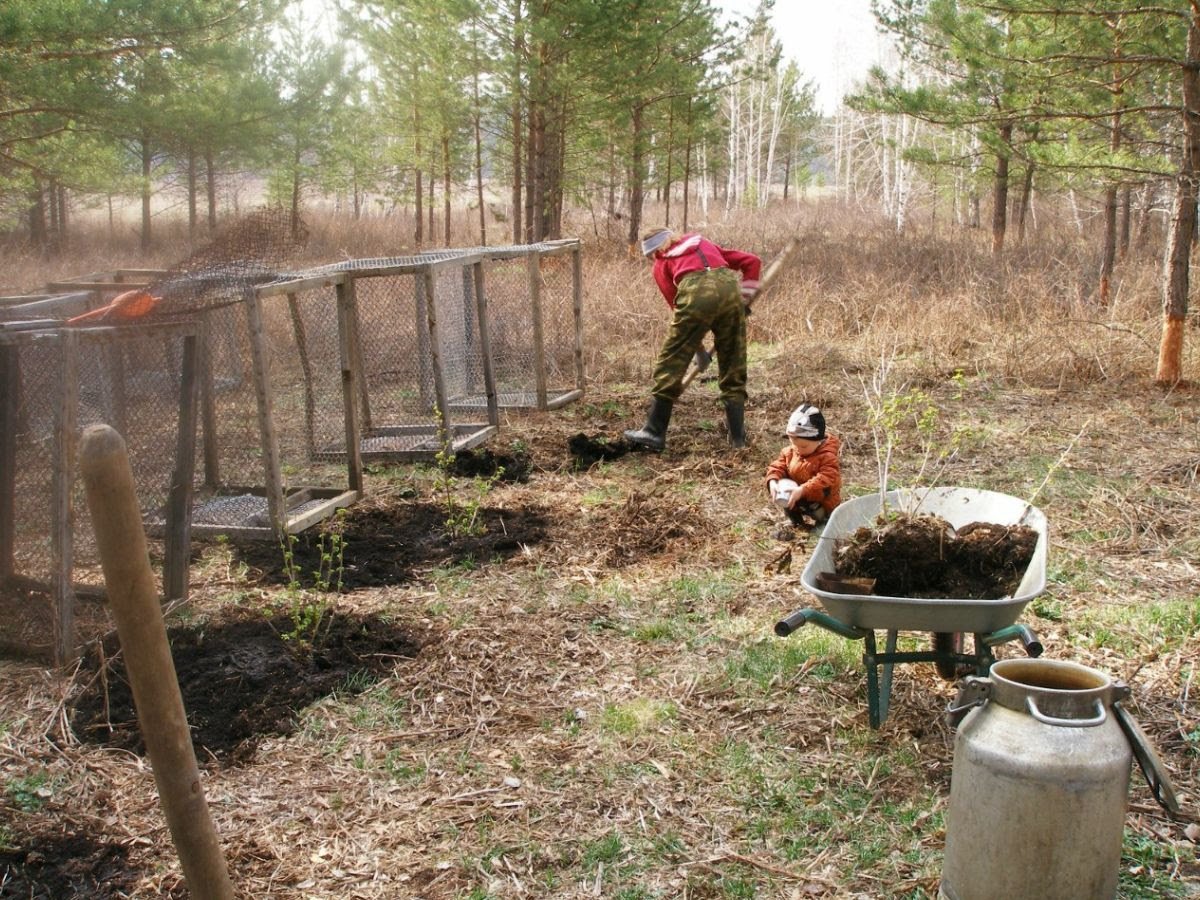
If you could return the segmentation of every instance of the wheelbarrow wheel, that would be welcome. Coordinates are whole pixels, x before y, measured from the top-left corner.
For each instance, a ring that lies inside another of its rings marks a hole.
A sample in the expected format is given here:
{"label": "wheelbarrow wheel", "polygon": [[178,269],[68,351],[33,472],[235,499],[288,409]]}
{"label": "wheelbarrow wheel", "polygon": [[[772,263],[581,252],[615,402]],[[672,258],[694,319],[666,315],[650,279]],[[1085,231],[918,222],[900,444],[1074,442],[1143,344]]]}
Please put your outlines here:
{"label": "wheelbarrow wheel", "polygon": [[[960,632],[953,633],[932,633],[932,649],[936,652],[948,654],[962,654],[964,645],[964,634]],[[960,670],[960,663],[954,659],[937,659],[935,663],[936,670],[939,676],[947,680],[954,680],[958,677]]]}

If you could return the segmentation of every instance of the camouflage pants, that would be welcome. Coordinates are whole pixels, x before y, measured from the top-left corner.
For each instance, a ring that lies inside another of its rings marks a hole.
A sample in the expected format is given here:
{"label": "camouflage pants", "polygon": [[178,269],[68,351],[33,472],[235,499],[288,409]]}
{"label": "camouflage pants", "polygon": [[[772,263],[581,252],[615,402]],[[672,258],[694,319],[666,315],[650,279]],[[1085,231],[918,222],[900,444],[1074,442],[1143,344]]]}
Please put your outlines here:
{"label": "camouflage pants", "polygon": [[673,402],[678,398],[691,360],[708,332],[713,332],[717,359],[721,397],[724,402],[745,401],[747,374],[746,319],[740,291],[740,280],[736,272],[726,268],[688,273],[679,283],[674,314],[669,333],[655,365],[652,395]]}

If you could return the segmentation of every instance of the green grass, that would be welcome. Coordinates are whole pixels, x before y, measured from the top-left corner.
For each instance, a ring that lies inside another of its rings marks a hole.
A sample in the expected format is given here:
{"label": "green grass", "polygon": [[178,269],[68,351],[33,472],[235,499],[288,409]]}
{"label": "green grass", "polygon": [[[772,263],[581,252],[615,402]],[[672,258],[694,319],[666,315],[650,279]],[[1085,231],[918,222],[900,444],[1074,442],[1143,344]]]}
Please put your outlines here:
{"label": "green grass", "polygon": [[607,704],[602,712],[600,726],[603,731],[625,736],[637,734],[663,723],[672,721],[678,717],[678,709],[672,701],[645,699],[637,699],[625,703]]}
{"label": "green grass", "polygon": [[[1179,867],[1180,863],[1191,863],[1191,870],[1195,871],[1196,853],[1194,849],[1183,844],[1174,845],[1168,840],[1158,842],[1152,838],[1126,828],[1124,838],[1118,894],[1125,900],[1194,897],[1195,893],[1187,884],[1171,878],[1171,872]],[[1185,858],[1180,860],[1181,851]]]}
{"label": "green grass", "polygon": [[749,688],[759,693],[766,693],[796,677],[798,670],[811,659],[819,660],[803,677],[819,681],[829,681],[844,671],[853,669],[862,652],[860,643],[848,640],[819,629],[814,626],[797,632],[784,639],[773,637],[762,639],[743,647],[728,658],[725,664],[725,676],[731,684]]}
{"label": "green grass", "polygon": [[20,778],[10,780],[5,783],[5,793],[16,807],[25,812],[35,812],[42,808],[46,803],[53,796],[55,785],[47,772],[39,770]]}
{"label": "green grass", "polygon": [[1074,619],[1079,631],[1088,636],[1092,647],[1112,649],[1125,654],[1132,654],[1147,646],[1153,646],[1163,651],[1169,651],[1193,642],[1200,634],[1200,597],[1180,600],[1167,600],[1133,604],[1109,603],[1089,608]]}

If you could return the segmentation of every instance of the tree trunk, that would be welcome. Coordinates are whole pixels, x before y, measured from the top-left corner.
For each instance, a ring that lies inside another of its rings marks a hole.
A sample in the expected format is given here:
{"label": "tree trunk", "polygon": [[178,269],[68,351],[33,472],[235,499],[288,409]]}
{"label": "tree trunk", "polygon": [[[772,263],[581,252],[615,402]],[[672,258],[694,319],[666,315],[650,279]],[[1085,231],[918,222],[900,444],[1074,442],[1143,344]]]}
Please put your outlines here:
{"label": "tree trunk", "polygon": [[188,226],[189,240],[194,242],[198,223],[197,180],[198,156],[194,148],[189,147],[187,153],[187,169],[186,173],[187,183]]}
{"label": "tree trunk", "polygon": [[629,179],[630,189],[630,200],[629,225],[627,233],[627,242],[631,247],[637,245],[641,222],[644,184],[643,161],[643,123],[644,107],[639,103],[632,108],[632,150]]}
{"label": "tree trunk", "polygon": [[479,71],[477,34],[473,33],[473,48],[476,58],[473,76],[473,86],[474,104],[473,117],[477,198],[479,210],[480,245],[485,247],[487,243],[486,228],[486,213],[483,182],[482,145],[481,136],[481,112],[479,92]]}
{"label": "tree trunk", "polygon": [[1111,280],[1116,257],[1117,241],[1117,207],[1118,185],[1110,185],[1105,189],[1104,198],[1103,233],[1098,298],[1101,305],[1108,306],[1111,300]]}
{"label": "tree trunk", "polygon": [[1123,261],[1127,258],[1130,246],[1131,224],[1131,189],[1128,185],[1122,190],[1121,205],[1121,217],[1119,231],[1119,260]]}
{"label": "tree trunk", "polygon": [[435,235],[434,204],[435,195],[436,167],[433,154],[431,152],[431,162],[428,183],[427,213],[428,217],[428,232],[431,242],[436,240]]}
{"label": "tree trunk", "polygon": [[59,211],[58,216],[59,224],[58,241],[60,249],[65,249],[68,245],[68,199],[67,188],[59,182],[57,194],[57,199]]}
{"label": "tree trunk", "polygon": [[414,90],[413,104],[414,140],[414,192],[415,196],[414,213],[414,243],[417,248],[421,247],[424,239],[422,150],[420,133],[420,105]]}
{"label": "tree trunk", "polygon": [[1181,380],[1184,330],[1188,307],[1189,266],[1190,248],[1196,228],[1196,180],[1200,172],[1200,12],[1193,11],[1189,19],[1186,60],[1186,65],[1181,68],[1183,105],[1183,144],[1180,171],[1176,181],[1175,209],[1168,236],[1168,250],[1165,264],[1163,309],[1164,319],[1155,381],[1161,384],[1174,384]]}
{"label": "tree trunk", "polygon": [[1003,249],[1006,227],[1009,158],[1010,158],[1010,144],[1013,125],[1009,122],[1003,122],[999,128],[999,136],[1001,143],[1001,149],[997,154],[993,193],[992,248],[993,254],[1000,254]]}
{"label": "tree trunk", "polygon": [[665,206],[664,223],[665,227],[670,227],[670,193],[672,173],[673,129],[673,119],[674,105],[672,102],[669,107],[665,175],[665,183],[663,187],[665,198]]}
{"label": "tree trunk", "polygon": [[1018,234],[1017,241],[1019,245],[1024,243],[1026,231],[1026,222],[1031,200],[1034,174],[1034,162],[1029,162],[1026,166],[1018,212]]}
{"label": "tree trunk", "polygon": [[141,200],[142,222],[140,241],[141,251],[148,251],[151,246],[151,191],[152,153],[148,134],[143,132],[140,143],[141,155],[141,173],[142,177],[141,190]]}
{"label": "tree trunk", "polygon": [[290,221],[293,238],[298,238],[300,230],[301,169],[301,148],[298,141],[294,144],[293,167],[293,178],[291,204]]}
{"label": "tree trunk", "polygon": [[40,250],[45,248],[47,241],[47,232],[45,202],[44,192],[40,179],[35,178],[35,186],[30,195],[29,218],[30,241],[32,246]]}
{"label": "tree trunk", "polygon": [[521,28],[522,0],[512,0],[513,28],[513,54],[511,122],[513,146],[512,167],[512,240],[514,244],[519,244],[523,233],[522,224],[522,127],[521,107],[522,103],[521,78],[521,62],[524,51],[523,32]]}
{"label": "tree trunk", "polygon": [[211,149],[205,152],[206,174],[206,192],[208,225],[210,233],[216,229],[217,221],[216,196],[216,175],[214,154]]}
{"label": "tree trunk", "polygon": [[444,209],[444,238],[446,247],[451,247],[451,174],[449,133],[444,130],[442,138]]}
{"label": "tree trunk", "polygon": [[687,127],[687,134],[685,144],[685,158],[684,163],[682,231],[686,233],[688,226],[691,173],[692,129],[692,100],[689,96],[688,104]]}

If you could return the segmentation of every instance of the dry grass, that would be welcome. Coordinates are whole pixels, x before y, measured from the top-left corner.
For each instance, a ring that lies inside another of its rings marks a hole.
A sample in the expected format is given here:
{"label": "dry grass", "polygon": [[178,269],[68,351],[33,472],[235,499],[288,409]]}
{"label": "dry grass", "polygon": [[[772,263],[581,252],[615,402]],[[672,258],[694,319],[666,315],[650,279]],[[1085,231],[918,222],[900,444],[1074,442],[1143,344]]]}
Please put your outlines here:
{"label": "dry grass", "polygon": [[[939,429],[969,436],[941,481],[1029,496],[1037,489],[1051,529],[1049,586],[1024,615],[1053,656],[1098,667],[1131,684],[1134,712],[1155,742],[1185,800],[1185,817],[1173,822],[1158,810],[1135,773],[1122,876],[1123,897],[1195,896],[1200,882],[1195,847],[1200,748],[1195,678],[1200,636],[1200,521],[1195,514],[1200,417],[1194,385],[1163,391],[1147,384],[1158,342],[1154,262],[1126,266],[1113,310],[1101,311],[1081,302],[1081,248],[1045,241],[997,270],[975,242],[890,235],[878,225],[833,210],[801,208],[807,248],[795,272],[753,316],[749,450],[724,450],[715,390],[695,385],[679,404],[665,455],[633,455],[579,474],[568,465],[566,440],[577,431],[614,433],[640,416],[650,364],[667,319],[642,263],[617,246],[588,245],[586,256],[589,396],[556,414],[510,415],[497,449],[525,444],[538,467],[529,483],[496,486],[488,502],[547,509],[552,539],[509,560],[427,571],[417,582],[347,594],[345,606],[387,613],[435,636],[420,654],[359,696],[333,696],[303,711],[297,734],[265,742],[250,765],[207,768],[206,788],[240,894],[279,897],[927,897],[936,894],[953,737],[940,716],[954,690],[925,665],[898,668],[891,716],[878,732],[867,728],[860,646],[807,628],[783,641],[770,634],[777,616],[811,602],[797,584],[805,548],[796,547],[792,573],[766,571],[781,549],[771,537],[778,523],[759,482],[788,411],[805,396],[819,401],[845,444],[844,472],[850,495],[874,490],[875,467],[861,385],[883,354],[895,354],[898,381],[927,390],[940,405]],[[0,844],[17,844],[25,835],[87,832],[122,846],[136,897],[177,893],[182,883],[145,763],[128,755],[69,743],[61,709],[70,676],[9,663],[0,697]],[[195,622],[230,604],[259,605],[274,589],[247,583],[222,547],[211,546],[193,570]],[[791,225],[759,219],[710,233],[770,255]],[[376,474],[372,490],[402,483],[427,493],[429,473],[407,468]],[[903,484],[917,464],[906,455],[893,476]],[[1185,365],[1197,377],[1195,331]],[[355,255],[395,251],[372,245]]]}

